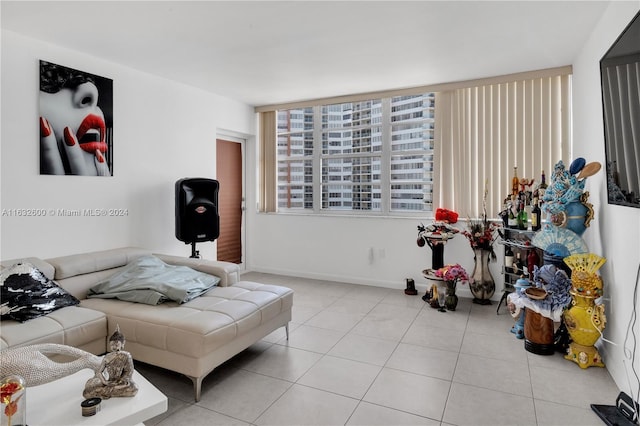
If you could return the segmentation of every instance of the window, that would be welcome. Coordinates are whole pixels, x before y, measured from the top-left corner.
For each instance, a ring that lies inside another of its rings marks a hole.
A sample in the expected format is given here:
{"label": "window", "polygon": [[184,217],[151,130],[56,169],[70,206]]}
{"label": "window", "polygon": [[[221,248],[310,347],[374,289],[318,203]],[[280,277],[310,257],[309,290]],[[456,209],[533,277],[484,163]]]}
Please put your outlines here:
{"label": "window", "polygon": [[[427,212],[432,210],[434,113],[434,93],[426,93],[417,95],[374,99],[356,102],[322,105],[300,109],[282,110],[277,112],[278,207],[282,210],[332,211],[362,211],[379,213],[398,212]],[[295,201],[301,191],[307,195],[304,203]],[[300,187],[303,172],[307,187]],[[305,122],[304,132],[299,131]]]}
{"label": "window", "polygon": [[[388,215],[414,213],[423,217],[439,207],[455,210],[463,217],[479,217],[485,208],[488,216],[495,219],[510,188],[513,167],[518,166],[518,177],[539,179],[543,170],[549,175],[558,161],[571,162],[571,66],[566,66],[474,81],[343,97],[338,100],[260,107],[260,128],[259,209],[266,212],[279,211],[342,212]],[[483,198],[486,188],[488,196],[485,205]]]}

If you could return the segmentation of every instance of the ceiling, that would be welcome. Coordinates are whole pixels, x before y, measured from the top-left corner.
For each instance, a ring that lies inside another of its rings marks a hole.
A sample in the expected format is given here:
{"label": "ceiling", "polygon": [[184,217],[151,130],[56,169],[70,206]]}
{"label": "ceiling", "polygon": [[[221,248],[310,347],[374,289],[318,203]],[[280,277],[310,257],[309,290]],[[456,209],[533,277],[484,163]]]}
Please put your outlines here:
{"label": "ceiling", "polygon": [[139,70],[181,82],[253,105],[260,105],[466,80],[571,64],[611,1],[249,1],[4,1],[0,3],[2,28]]}

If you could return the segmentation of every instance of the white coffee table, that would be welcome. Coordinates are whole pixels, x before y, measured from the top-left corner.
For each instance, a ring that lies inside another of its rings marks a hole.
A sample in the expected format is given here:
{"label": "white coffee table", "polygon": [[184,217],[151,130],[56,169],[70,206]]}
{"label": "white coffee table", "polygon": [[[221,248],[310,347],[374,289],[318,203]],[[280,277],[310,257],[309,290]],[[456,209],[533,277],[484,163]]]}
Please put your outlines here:
{"label": "white coffee table", "polygon": [[43,385],[27,388],[27,422],[29,426],[117,425],[137,425],[166,411],[168,407],[167,397],[136,371],[133,376],[133,380],[139,387],[138,393],[133,397],[113,398],[102,400],[99,412],[93,416],[87,417],[82,417],[81,403],[84,399],[82,395],[86,381],[93,376],[94,372],[88,368],[69,376]]}

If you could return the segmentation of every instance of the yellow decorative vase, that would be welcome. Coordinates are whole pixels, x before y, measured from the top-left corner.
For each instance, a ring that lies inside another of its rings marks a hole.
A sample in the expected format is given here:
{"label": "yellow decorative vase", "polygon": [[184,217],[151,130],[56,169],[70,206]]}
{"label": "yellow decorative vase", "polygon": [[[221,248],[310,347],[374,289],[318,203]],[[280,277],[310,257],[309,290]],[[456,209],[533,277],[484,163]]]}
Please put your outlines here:
{"label": "yellow decorative vase", "polygon": [[572,288],[570,292],[572,297],[571,308],[564,312],[563,318],[571,340],[565,359],[576,362],[583,369],[592,366],[604,367],[601,357],[594,345],[601,336],[606,324],[605,308],[603,304],[596,304],[595,300],[602,295],[602,279],[597,275],[597,271],[606,260],[594,254],[571,255],[563,260],[572,269]]}

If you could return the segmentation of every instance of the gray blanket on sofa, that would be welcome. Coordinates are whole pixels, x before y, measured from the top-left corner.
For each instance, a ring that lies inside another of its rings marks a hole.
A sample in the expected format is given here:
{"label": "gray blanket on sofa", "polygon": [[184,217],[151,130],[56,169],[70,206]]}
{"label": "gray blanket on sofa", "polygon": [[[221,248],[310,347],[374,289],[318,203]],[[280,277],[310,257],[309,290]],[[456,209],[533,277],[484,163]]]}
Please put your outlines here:
{"label": "gray blanket on sofa", "polygon": [[170,265],[155,256],[149,255],[138,258],[110,277],[89,289],[87,298],[115,298],[121,300],[156,305],[168,300],[183,303],[201,295],[220,282],[220,278],[212,275],[206,274],[185,266]]}

